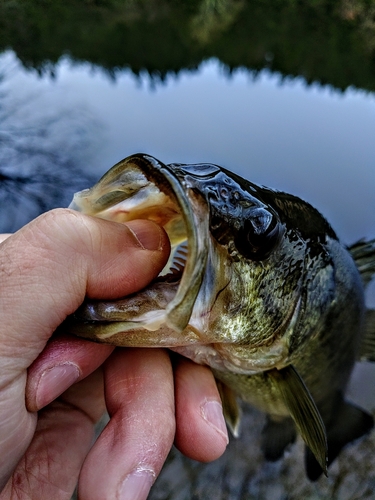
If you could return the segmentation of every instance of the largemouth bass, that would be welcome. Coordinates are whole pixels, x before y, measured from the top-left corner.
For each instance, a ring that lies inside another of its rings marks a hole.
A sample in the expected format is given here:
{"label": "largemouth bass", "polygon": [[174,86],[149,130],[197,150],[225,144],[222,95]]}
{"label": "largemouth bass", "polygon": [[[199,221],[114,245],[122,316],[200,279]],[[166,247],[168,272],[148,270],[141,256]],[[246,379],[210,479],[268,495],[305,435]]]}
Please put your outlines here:
{"label": "largemouth bass", "polygon": [[295,440],[297,429],[306,443],[306,471],[311,480],[317,479],[345,444],[368,432],[373,426],[372,416],[344,400],[345,391],[354,363],[360,357],[373,360],[375,333],[369,319],[374,319],[374,312],[368,314],[367,325],[363,290],[375,271],[375,241],[358,243],[349,250],[341,244],[331,226],[315,208],[294,196],[256,185],[221,167],[210,164],[164,164],[149,155],[137,154],[124,159],[106,173],[95,186],[76,194],[70,207],[87,214],[121,223],[140,218],[151,219],[165,228],[171,242],[171,256],[162,274],[141,292],[115,301],[87,301],[64,325],[71,333],[97,341],[123,346],[167,347],[199,363],[210,366],[217,381],[228,426],[237,436],[240,414],[235,397],[241,398],[269,414],[263,434],[263,447],[266,458],[273,460],[279,459],[288,445]]}

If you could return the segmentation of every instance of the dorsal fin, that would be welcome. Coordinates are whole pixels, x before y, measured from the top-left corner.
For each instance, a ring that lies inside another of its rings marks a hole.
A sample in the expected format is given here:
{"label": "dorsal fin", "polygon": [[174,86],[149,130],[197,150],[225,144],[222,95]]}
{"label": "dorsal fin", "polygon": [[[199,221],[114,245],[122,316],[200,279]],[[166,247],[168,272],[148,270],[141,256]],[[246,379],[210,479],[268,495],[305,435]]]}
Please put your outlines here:
{"label": "dorsal fin", "polygon": [[361,346],[361,349],[359,357],[359,361],[368,361],[375,362],[375,309],[367,309],[365,317],[365,331]]}
{"label": "dorsal fin", "polygon": [[326,431],[324,423],[313,399],[309,391],[298,373],[292,365],[290,365],[279,370],[275,369],[267,372],[280,394],[294,421],[299,432],[307,445],[313,453],[324,473],[327,477],[327,463],[328,455]]}
{"label": "dorsal fin", "polygon": [[352,256],[361,275],[363,282],[365,286],[371,281],[375,274],[375,239],[368,241],[362,239],[357,242],[349,247],[348,249]]}
{"label": "dorsal fin", "polygon": [[226,422],[231,432],[234,437],[239,437],[239,430],[241,418],[241,410],[238,404],[236,396],[232,390],[227,385],[220,381],[216,379],[216,383],[221,397],[223,409],[223,414]]}

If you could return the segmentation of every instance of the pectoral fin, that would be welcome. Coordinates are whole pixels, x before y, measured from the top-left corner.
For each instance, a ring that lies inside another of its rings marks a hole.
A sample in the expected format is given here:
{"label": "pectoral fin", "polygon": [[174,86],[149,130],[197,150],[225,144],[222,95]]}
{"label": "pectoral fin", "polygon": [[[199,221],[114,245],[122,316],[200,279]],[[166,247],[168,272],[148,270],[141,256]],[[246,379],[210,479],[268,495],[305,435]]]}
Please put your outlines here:
{"label": "pectoral fin", "polygon": [[362,342],[360,354],[359,359],[362,361],[370,361],[375,362],[375,309],[369,309],[366,311],[365,322],[365,330],[364,337]]}
{"label": "pectoral fin", "polygon": [[234,437],[239,437],[239,429],[241,418],[241,410],[238,404],[236,396],[232,390],[227,385],[220,381],[216,379],[216,383],[221,397],[223,408],[223,412],[225,420],[231,432]]}
{"label": "pectoral fin", "polygon": [[288,409],[293,420],[298,430],[305,442],[312,452],[327,477],[327,461],[328,457],[327,440],[325,426],[314,401],[310,393],[299,375],[292,365],[290,365],[280,370],[272,370],[266,373],[271,378],[279,391],[285,405]]}

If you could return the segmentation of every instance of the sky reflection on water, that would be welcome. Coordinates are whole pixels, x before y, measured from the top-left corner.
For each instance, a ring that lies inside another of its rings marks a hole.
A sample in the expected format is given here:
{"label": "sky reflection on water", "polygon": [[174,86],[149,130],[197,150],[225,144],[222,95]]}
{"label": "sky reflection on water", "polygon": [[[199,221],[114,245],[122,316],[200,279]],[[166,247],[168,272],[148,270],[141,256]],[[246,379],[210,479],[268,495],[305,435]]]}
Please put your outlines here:
{"label": "sky reflection on water", "polygon": [[[344,241],[351,242],[361,237],[373,237],[375,225],[375,140],[375,100],[372,94],[349,90],[343,95],[326,87],[306,86],[302,79],[280,82],[280,78],[264,71],[255,79],[245,71],[238,71],[229,78],[223,73],[218,62],[211,60],[202,65],[197,72],[184,72],[155,86],[145,76],[137,81],[129,72],[123,72],[114,83],[105,74],[86,65],[74,66],[65,57],[57,67],[55,81],[45,76],[41,78],[18,67],[12,77],[11,94],[14,101],[28,99],[28,123],[52,112],[82,121],[81,126],[88,129],[88,155],[83,166],[92,176],[98,176],[119,160],[134,152],[147,152],[166,162],[210,162],[225,166],[255,182],[296,194],[316,205],[329,219]],[[74,128],[67,127],[55,147],[74,142]]]}

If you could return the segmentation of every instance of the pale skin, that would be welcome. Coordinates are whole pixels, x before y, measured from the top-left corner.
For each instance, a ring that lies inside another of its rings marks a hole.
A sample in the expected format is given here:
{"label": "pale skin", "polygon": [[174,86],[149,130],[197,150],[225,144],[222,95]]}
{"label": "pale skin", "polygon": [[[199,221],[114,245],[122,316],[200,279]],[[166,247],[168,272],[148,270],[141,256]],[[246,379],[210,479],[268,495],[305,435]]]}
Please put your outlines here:
{"label": "pale skin", "polygon": [[[0,500],[10,499],[69,500],[77,483],[80,500],[145,500],[173,443],[188,457],[205,462],[218,458],[225,450],[228,439],[221,408],[221,402],[211,371],[180,357],[172,366],[168,351],[161,349],[134,349],[116,348],[62,335],[50,338],[56,329],[86,298],[111,299],[135,292],[143,287],[159,273],[168,258],[169,242],[163,230],[150,221],[133,221],[126,226],[85,216],[66,209],[57,209],[41,216],[13,235],[0,235],[0,443]],[[110,413],[109,423],[93,446],[94,426],[106,410]]]}

